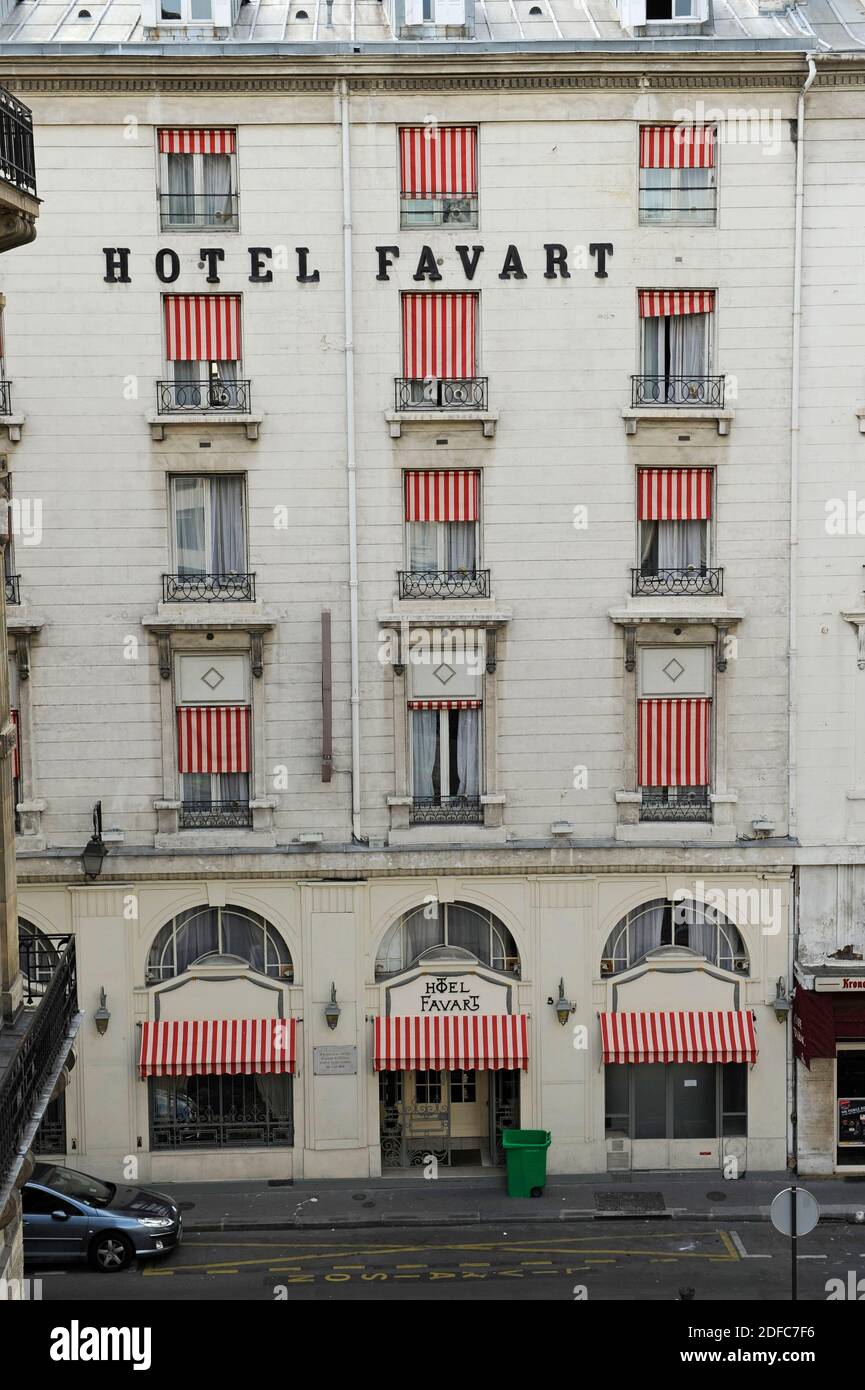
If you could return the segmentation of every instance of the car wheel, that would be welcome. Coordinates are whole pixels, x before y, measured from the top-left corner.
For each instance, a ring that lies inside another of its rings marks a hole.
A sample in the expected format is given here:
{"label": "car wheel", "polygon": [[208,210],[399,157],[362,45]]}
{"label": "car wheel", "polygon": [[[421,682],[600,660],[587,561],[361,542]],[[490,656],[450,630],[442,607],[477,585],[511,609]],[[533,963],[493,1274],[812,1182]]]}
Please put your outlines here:
{"label": "car wheel", "polygon": [[90,1264],[99,1272],[114,1273],[126,1270],[132,1261],[134,1253],[132,1245],[125,1236],[115,1232],[109,1232],[94,1239],[90,1249]]}

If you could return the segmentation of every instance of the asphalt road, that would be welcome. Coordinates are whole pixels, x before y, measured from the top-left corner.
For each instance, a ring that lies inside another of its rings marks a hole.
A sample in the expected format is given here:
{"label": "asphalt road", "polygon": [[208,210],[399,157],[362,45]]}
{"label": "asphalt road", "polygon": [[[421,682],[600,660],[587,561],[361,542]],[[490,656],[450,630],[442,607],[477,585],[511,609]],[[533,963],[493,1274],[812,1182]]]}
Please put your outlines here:
{"label": "asphalt road", "polygon": [[[615,1219],[547,1226],[521,1226],[308,1233],[252,1231],[222,1235],[191,1235],[163,1261],[136,1266],[120,1275],[103,1275],[81,1268],[27,1270],[42,1281],[43,1301],[248,1300],[284,1301],[475,1300],[677,1300],[681,1288],[693,1288],[695,1300],[787,1300],[790,1287],[790,1244],[766,1223],[747,1223],[737,1229],[719,1224]],[[800,1242],[799,1299],[826,1301],[828,1279],[863,1279],[860,1295],[865,1299],[865,1228],[828,1223]]]}

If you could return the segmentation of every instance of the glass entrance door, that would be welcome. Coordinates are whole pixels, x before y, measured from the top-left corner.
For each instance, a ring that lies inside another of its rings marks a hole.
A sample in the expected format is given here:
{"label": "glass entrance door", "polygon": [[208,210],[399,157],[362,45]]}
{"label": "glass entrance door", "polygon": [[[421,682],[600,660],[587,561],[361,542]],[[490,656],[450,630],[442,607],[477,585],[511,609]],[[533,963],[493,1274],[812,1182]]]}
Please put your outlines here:
{"label": "glass entrance door", "polygon": [[431,1156],[451,1166],[500,1162],[500,1130],[518,1123],[518,1073],[467,1070],[419,1070],[379,1074],[379,1108],[383,1167],[422,1166]]}
{"label": "glass entrance door", "polygon": [[865,1167],[865,1043],[838,1044],[836,1062],[836,1118],[837,1148],[836,1161],[838,1167]]}

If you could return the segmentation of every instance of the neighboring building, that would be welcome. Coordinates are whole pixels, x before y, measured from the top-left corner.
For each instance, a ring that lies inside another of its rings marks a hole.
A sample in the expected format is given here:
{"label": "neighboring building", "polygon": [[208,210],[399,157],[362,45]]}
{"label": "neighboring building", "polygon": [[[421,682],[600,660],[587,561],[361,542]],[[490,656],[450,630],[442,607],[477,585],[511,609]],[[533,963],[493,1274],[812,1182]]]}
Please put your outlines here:
{"label": "neighboring building", "polygon": [[[50,1142],[79,1166],[152,1178],[365,1176],[425,1161],[496,1163],[505,1125],[550,1128],[552,1169],[783,1169],[794,1146],[789,1001],[795,878],[818,870],[791,812],[789,605],[807,586],[791,584],[791,444],[796,372],[797,158],[807,173],[802,405],[818,439],[822,368],[809,288],[837,274],[838,252],[819,238],[819,150],[844,163],[865,66],[823,50],[807,103],[806,137],[795,122],[812,50],[836,41],[835,24],[814,35],[819,3],[777,17],[746,5],[682,14],[559,5],[334,5],[332,16],[264,4],[212,19],[116,3],[48,30],[36,0],[0,30],[8,80],[33,106],[46,211],[36,249],[2,264],[10,293],[4,341],[18,415],[6,431],[22,518],[11,642],[19,673],[21,914],[30,932],[73,934],[85,1008],[106,997],[107,1031],[82,1030],[77,1068]],[[109,857],[90,882],[78,861],[100,800]],[[825,857],[852,874],[861,849],[839,834]],[[840,662],[849,598],[826,594]],[[798,516],[806,524],[804,480],[820,465],[803,430]],[[844,233],[852,262],[861,233],[852,203]],[[865,13],[845,0],[850,31],[865,36]],[[810,733],[801,722],[800,801]]]}

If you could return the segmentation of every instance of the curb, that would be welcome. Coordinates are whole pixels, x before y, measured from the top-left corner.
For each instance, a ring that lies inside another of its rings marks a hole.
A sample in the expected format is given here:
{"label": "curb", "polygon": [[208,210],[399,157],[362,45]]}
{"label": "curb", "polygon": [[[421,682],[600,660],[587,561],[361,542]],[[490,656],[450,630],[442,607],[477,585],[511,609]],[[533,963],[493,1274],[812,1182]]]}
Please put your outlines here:
{"label": "curb", "polygon": [[[604,1221],[683,1221],[737,1223],[765,1223],[769,1221],[768,1211],[762,1212],[756,1209],[700,1212],[675,1209],[643,1213],[571,1211],[522,1213],[517,1210],[487,1215],[479,1212],[451,1213],[423,1215],[407,1214],[384,1214],[377,1218],[334,1217],[327,1219],[245,1221],[237,1219],[224,1219],[216,1221],[184,1222],[184,1235],[215,1233],[261,1231],[369,1230],[395,1228],[455,1227],[504,1224],[516,1222],[521,1225],[532,1224],[574,1224]],[[851,1214],[826,1214],[821,1217],[821,1223],[862,1225]]]}

